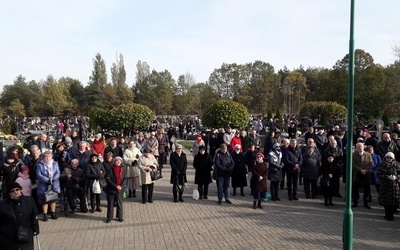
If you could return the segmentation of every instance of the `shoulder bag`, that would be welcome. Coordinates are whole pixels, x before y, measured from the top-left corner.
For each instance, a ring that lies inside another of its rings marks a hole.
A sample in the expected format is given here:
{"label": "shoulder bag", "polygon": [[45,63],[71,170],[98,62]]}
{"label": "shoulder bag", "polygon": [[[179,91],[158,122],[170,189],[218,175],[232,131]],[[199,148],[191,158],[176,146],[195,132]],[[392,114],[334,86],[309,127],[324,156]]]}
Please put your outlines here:
{"label": "shoulder bag", "polygon": [[44,199],[45,203],[52,203],[57,201],[58,199],[58,193],[54,191],[53,192],[52,185],[53,184],[51,184],[48,189],[48,190],[44,192]]}

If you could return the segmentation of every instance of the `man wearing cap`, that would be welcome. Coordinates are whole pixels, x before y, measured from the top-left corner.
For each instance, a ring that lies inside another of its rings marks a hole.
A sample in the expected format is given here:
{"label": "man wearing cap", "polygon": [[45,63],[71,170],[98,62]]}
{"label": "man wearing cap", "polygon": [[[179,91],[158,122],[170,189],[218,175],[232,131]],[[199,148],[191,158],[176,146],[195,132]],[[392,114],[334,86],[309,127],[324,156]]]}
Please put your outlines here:
{"label": "man wearing cap", "polygon": [[220,150],[216,153],[214,161],[215,167],[216,172],[217,170],[217,176],[218,198],[218,204],[221,205],[223,196],[224,194],[226,203],[231,204],[233,203],[230,200],[229,186],[232,173],[235,164],[232,157],[228,151],[228,145],[223,143],[220,147]]}
{"label": "man wearing cap", "polygon": [[[9,198],[4,199],[0,201],[0,243],[1,249],[34,249],[33,236],[39,234],[39,224],[37,218],[37,210],[32,197],[22,195],[22,188],[17,182],[12,182],[8,187]],[[28,233],[27,242],[22,242],[17,240],[17,232],[19,226],[26,229]]]}
{"label": "man wearing cap", "polygon": [[353,180],[352,197],[353,203],[352,207],[357,207],[359,198],[359,191],[362,186],[363,190],[363,200],[365,208],[371,209],[368,202],[370,195],[371,173],[371,169],[373,165],[372,155],[368,152],[364,151],[364,144],[360,142],[356,144],[356,148],[353,154]]}
{"label": "man wearing cap", "polygon": [[303,162],[303,158],[300,150],[297,146],[297,140],[295,139],[291,139],[290,144],[283,159],[284,159],[284,165],[287,178],[287,182],[288,198],[290,200],[298,200],[297,193],[300,166],[301,166]]}
{"label": "man wearing cap", "polygon": [[186,173],[187,167],[187,160],[186,155],[183,151],[182,149],[182,145],[178,144],[177,143],[175,152],[171,153],[170,160],[171,170],[171,174],[170,183],[173,184],[173,194],[174,202],[178,202],[178,192],[179,194],[179,200],[180,202],[184,202],[183,197],[184,185],[187,181]]}

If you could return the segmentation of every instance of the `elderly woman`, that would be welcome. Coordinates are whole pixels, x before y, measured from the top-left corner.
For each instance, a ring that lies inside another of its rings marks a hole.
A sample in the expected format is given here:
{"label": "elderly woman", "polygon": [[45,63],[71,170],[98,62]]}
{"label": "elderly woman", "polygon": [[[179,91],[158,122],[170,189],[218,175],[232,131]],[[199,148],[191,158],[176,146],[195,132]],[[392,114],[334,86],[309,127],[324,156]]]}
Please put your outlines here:
{"label": "elderly woman", "polygon": [[[94,153],[90,155],[90,159],[88,164],[85,170],[85,174],[87,178],[87,183],[88,187],[90,190],[90,204],[91,208],[90,212],[93,213],[96,211],[101,212],[103,211],[100,207],[101,192],[99,193],[94,193],[93,190],[93,185],[95,181],[99,181],[99,184],[104,182],[100,179],[103,179],[105,175],[105,171],[104,167],[102,163],[98,158],[98,155]],[[96,205],[96,210],[95,208]]]}
{"label": "elderly woman", "polygon": [[268,165],[264,160],[264,155],[261,153],[257,153],[256,156],[256,162],[254,166],[251,171],[252,171],[252,182],[251,182],[253,186],[252,188],[253,192],[253,209],[256,209],[256,207],[263,209],[261,202],[262,202],[261,197],[265,197],[265,193],[267,192],[267,181],[268,169]]}
{"label": "elderly woman", "polygon": [[140,180],[139,178],[140,174],[140,170],[138,167],[138,162],[139,158],[142,154],[138,148],[137,149],[136,144],[134,140],[130,140],[128,144],[128,148],[124,151],[123,158],[127,168],[127,173],[126,178],[129,191],[129,198],[134,197],[136,197],[136,189],[141,186],[140,185]]}
{"label": "elderly woman", "polygon": [[123,210],[122,199],[123,187],[126,177],[126,173],[122,165],[123,159],[117,156],[113,160],[112,166],[107,168],[105,177],[107,184],[105,188],[105,192],[107,193],[107,216],[106,223],[110,223],[113,215],[113,209],[115,204],[117,209],[116,216],[119,222],[124,222],[123,215]]}
{"label": "elderly woman", "polygon": [[[37,218],[37,210],[33,198],[29,196],[24,196],[22,193],[22,188],[18,183],[14,182],[9,184],[8,189],[9,198],[4,199],[0,201],[0,243],[1,249],[34,249],[34,245],[33,236],[39,234],[39,224]],[[22,227],[28,231],[26,242],[22,242],[17,239],[17,233],[18,227]]]}
{"label": "elderly woman", "polygon": [[[151,149],[147,147],[143,150],[143,154],[139,159],[138,166],[141,171],[142,194],[142,203],[145,204],[147,200],[150,203],[154,202],[153,201],[152,199],[154,187],[154,181],[152,181],[150,173],[153,169],[158,167],[158,162],[156,158],[150,153]],[[147,199],[146,198],[147,195]]]}
{"label": "elderly woman", "polygon": [[59,167],[57,162],[52,159],[52,151],[46,151],[43,155],[43,159],[39,163],[36,169],[36,174],[38,181],[38,186],[37,191],[39,203],[42,205],[43,213],[44,214],[43,219],[44,222],[48,220],[47,214],[48,212],[48,207],[50,206],[51,219],[57,219],[56,210],[56,202],[54,201],[50,202],[46,202],[45,195],[45,191],[52,190],[57,193],[60,193],[60,185],[59,181],[60,173]]}
{"label": "elderly woman", "polygon": [[379,200],[379,204],[383,205],[385,210],[385,214],[384,218],[389,221],[393,221],[394,217],[394,213],[396,209],[399,204],[399,187],[400,169],[395,159],[395,155],[391,152],[387,152],[385,156],[384,160],[379,166],[377,171],[377,175],[381,182],[378,199]]}
{"label": "elderly woman", "polygon": [[247,186],[247,180],[246,176],[247,172],[245,157],[243,152],[241,152],[241,145],[237,143],[234,147],[234,151],[232,153],[232,158],[235,164],[235,165],[232,172],[232,180],[233,196],[236,196],[236,188],[240,188],[240,190],[241,196],[245,196],[244,191],[244,187]]}
{"label": "elderly woman", "polygon": [[212,181],[211,174],[213,162],[212,158],[211,157],[206,151],[206,147],[204,146],[200,146],[199,149],[199,153],[195,155],[193,162],[193,166],[195,169],[195,182],[198,186],[199,195],[199,199],[202,199],[204,196],[204,199],[208,199],[208,189],[209,183],[213,182]]}

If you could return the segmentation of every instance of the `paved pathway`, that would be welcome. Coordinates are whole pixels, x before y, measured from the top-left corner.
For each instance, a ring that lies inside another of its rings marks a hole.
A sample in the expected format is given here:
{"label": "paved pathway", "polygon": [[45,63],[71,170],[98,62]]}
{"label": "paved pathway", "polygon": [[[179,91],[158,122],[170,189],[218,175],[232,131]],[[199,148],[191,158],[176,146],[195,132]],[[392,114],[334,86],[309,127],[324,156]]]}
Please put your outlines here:
{"label": "paved pathway", "polygon": [[[168,165],[163,170],[164,178],[155,184],[154,203],[140,204],[141,198],[124,199],[124,213],[125,221],[121,223],[115,220],[108,224],[105,223],[106,211],[106,200],[102,198],[103,213],[85,214],[77,213],[68,217],[61,216],[57,221],[51,220],[45,223],[40,222],[41,230],[40,238],[42,249],[80,249],[84,250],[95,249],[143,249],[147,250],[158,249],[288,249],[343,249],[341,240],[344,203],[342,199],[334,199],[336,206],[327,208],[323,204],[322,199],[305,199],[300,185],[300,201],[288,201],[285,190],[280,190],[281,202],[264,202],[264,209],[252,210],[252,199],[247,188],[245,197],[238,196],[232,197],[233,205],[224,203],[220,206],[217,205],[216,190],[215,183],[210,185],[210,191],[209,200],[193,200],[191,196],[193,185],[194,175],[191,152],[185,151],[188,155],[189,163],[187,188],[185,192],[185,203],[172,203],[172,186],[169,182],[170,169]],[[354,209],[354,249],[400,249],[400,214],[392,223],[383,219],[384,211],[376,202],[376,194],[374,191],[372,211],[361,207]],[[138,197],[142,197],[139,191]]]}

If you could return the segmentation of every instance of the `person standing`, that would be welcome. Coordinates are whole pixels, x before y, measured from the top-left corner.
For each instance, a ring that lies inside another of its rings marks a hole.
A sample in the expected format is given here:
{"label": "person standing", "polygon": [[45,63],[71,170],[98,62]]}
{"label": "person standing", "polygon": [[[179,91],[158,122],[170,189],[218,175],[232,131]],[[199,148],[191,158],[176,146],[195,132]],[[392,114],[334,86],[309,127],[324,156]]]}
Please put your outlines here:
{"label": "person standing", "polygon": [[264,155],[261,153],[257,153],[256,158],[256,163],[252,169],[252,182],[253,188],[252,186],[254,200],[253,201],[253,209],[256,209],[256,206],[261,209],[263,209],[261,202],[262,202],[261,197],[265,197],[265,193],[267,192],[267,181],[268,169],[268,165],[264,160]]}
{"label": "person standing", "polygon": [[371,209],[368,203],[370,195],[371,173],[371,169],[373,165],[371,154],[368,152],[364,151],[364,144],[360,142],[357,142],[355,150],[353,154],[353,179],[352,198],[353,202],[352,207],[358,207],[359,193],[360,188],[364,189],[363,190],[363,197],[364,207]]}
{"label": "person standing", "polygon": [[212,183],[211,173],[212,169],[213,162],[211,157],[206,151],[206,150],[205,146],[200,146],[199,148],[199,152],[194,158],[193,162],[193,166],[195,169],[195,179],[194,183],[198,185],[199,197],[199,199],[205,198],[203,199],[208,199],[208,187],[210,183]]}
{"label": "person standing", "polygon": [[290,144],[284,156],[284,167],[286,172],[287,178],[288,199],[291,200],[298,200],[297,194],[297,190],[298,184],[300,166],[301,166],[303,162],[303,158],[301,152],[301,151],[297,146],[297,140],[295,139],[291,139]]}
{"label": "person standing", "polygon": [[60,175],[60,171],[57,162],[52,159],[52,151],[47,151],[43,154],[43,158],[38,165],[36,170],[36,174],[38,179],[38,185],[37,192],[39,201],[42,206],[44,216],[43,219],[44,222],[48,220],[47,214],[49,205],[52,219],[57,219],[56,210],[56,201],[48,202],[45,201],[45,192],[51,189],[57,193],[61,193],[59,179]]}
{"label": "person standing", "polygon": [[311,187],[311,198],[315,200],[317,193],[317,182],[318,178],[320,175],[321,160],[320,156],[316,153],[316,149],[317,150],[315,146],[311,145],[307,146],[307,150],[308,151],[303,154],[303,162],[301,168],[302,173],[303,171],[304,177],[304,189],[306,197],[306,198],[310,198],[310,185]]}
{"label": "person standing", "polygon": [[96,154],[91,154],[90,156],[90,160],[85,171],[85,172],[87,179],[88,188],[90,191],[90,204],[91,208],[90,212],[93,213],[96,211],[98,212],[102,212],[102,210],[100,206],[101,193],[94,193],[93,190],[93,185],[95,181],[99,181],[99,184],[102,183],[102,179],[104,179],[105,174],[105,170],[103,164],[98,159],[98,155]]}
{"label": "person standing", "polygon": [[[34,201],[32,197],[22,195],[22,188],[17,182],[13,182],[8,185],[8,191],[9,197],[0,201],[0,243],[1,249],[24,249],[29,250],[34,249],[33,235],[39,235],[39,224],[37,218],[37,209]],[[17,236],[17,231],[19,227],[27,229],[28,233],[27,242],[18,241]]]}
{"label": "person standing", "polygon": [[279,143],[275,143],[270,151],[268,155],[269,169],[268,176],[268,180],[270,180],[271,200],[274,201],[280,201],[279,194],[279,184],[282,180],[282,169],[284,165],[280,148],[280,144]]}
{"label": "person standing", "polygon": [[105,190],[107,197],[107,216],[106,223],[110,223],[113,216],[114,205],[116,205],[116,216],[119,222],[124,222],[123,215],[123,204],[122,199],[123,187],[125,180],[125,171],[122,165],[123,159],[117,156],[113,160],[112,167],[106,170],[105,179],[107,183]]}
{"label": "person standing", "polygon": [[228,151],[228,144],[223,143],[220,147],[220,150],[216,153],[214,161],[216,173],[217,173],[217,180],[218,200],[218,204],[221,205],[223,196],[224,194],[226,203],[231,204],[229,189],[230,180],[232,175],[233,167],[234,169],[235,164],[232,157]]}
{"label": "person standing", "polygon": [[234,146],[234,150],[232,153],[232,158],[235,164],[235,165],[232,172],[232,180],[233,196],[236,196],[236,188],[240,188],[240,192],[241,196],[245,196],[244,191],[244,187],[247,186],[247,182],[246,175],[247,173],[245,157],[243,152],[241,152],[241,145],[237,144]]}
{"label": "person standing", "polygon": [[187,181],[186,173],[187,167],[187,160],[186,155],[183,151],[182,149],[182,145],[178,144],[177,143],[175,152],[171,153],[170,160],[171,172],[170,183],[173,184],[173,191],[172,189],[173,194],[174,202],[178,202],[178,192],[179,194],[179,200],[180,202],[184,202],[183,197],[184,186]]}
{"label": "person standing", "polygon": [[399,182],[400,172],[399,163],[395,161],[395,156],[393,152],[389,152],[385,154],[384,161],[378,166],[377,175],[381,182],[378,199],[380,204],[384,206],[385,214],[384,218],[389,221],[393,221],[394,217],[394,213],[399,204],[399,197],[400,193],[399,188]]}
{"label": "person standing", "polygon": [[142,196],[142,203],[146,205],[146,202],[152,203],[153,201],[152,199],[154,187],[154,182],[151,178],[150,171],[152,171],[152,168],[156,168],[158,167],[158,163],[155,157],[151,153],[150,154],[151,150],[149,147],[145,147],[143,151],[143,155],[139,158],[138,166],[141,171]]}
{"label": "person standing", "polygon": [[164,159],[168,153],[168,150],[165,149],[168,148],[168,139],[164,132],[164,131],[162,128],[157,130],[158,149],[158,155],[159,153],[158,160],[158,165],[160,169],[160,171],[162,171],[164,162]]}
{"label": "person standing", "polygon": [[122,148],[117,145],[117,139],[115,138],[111,138],[109,142],[109,146],[106,147],[104,151],[104,155],[105,154],[108,152],[112,152],[114,157],[118,157],[117,156],[122,158],[123,156],[123,152]]}
{"label": "person standing", "polygon": [[138,167],[138,161],[140,157],[142,154],[138,148],[136,147],[136,143],[132,140],[131,139],[128,143],[128,148],[124,151],[123,158],[126,165],[126,178],[127,184],[129,191],[128,197],[130,198],[132,197],[136,197],[136,189],[140,187],[140,180],[139,178],[140,174],[140,170]]}

